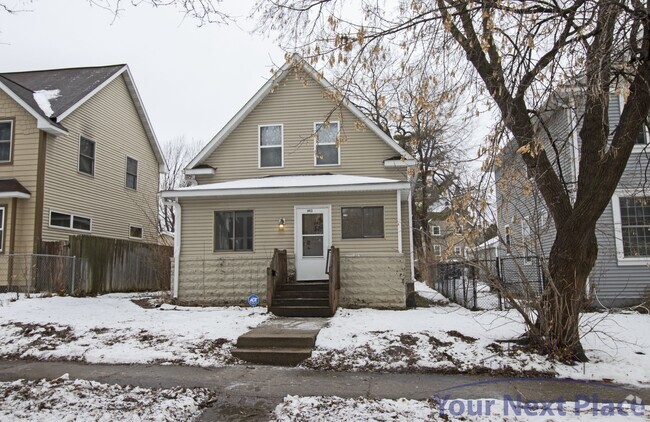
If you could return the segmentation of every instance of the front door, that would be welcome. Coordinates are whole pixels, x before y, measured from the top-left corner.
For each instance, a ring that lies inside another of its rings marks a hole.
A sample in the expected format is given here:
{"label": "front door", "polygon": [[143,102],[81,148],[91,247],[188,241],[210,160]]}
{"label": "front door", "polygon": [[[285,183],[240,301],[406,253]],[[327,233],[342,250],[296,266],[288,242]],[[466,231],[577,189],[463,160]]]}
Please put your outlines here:
{"label": "front door", "polygon": [[296,280],[300,281],[319,280],[324,280],[328,278],[326,271],[326,259],[327,251],[330,247],[331,231],[330,206],[301,206],[296,208],[295,217],[295,252]]}

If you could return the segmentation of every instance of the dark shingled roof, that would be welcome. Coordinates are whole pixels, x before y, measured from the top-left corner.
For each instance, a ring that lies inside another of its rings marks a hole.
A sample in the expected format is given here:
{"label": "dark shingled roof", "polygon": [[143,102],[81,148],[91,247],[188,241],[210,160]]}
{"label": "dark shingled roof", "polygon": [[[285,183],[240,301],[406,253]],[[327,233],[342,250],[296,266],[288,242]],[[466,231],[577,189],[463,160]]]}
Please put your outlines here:
{"label": "dark shingled roof", "polygon": [[21,184],[14,177],[9,179],[0,179],[0,192],[18,192],[30,195],[32,194]]}
{"label": "dark shingled roof", "polygon": [[[112,66],[76,68],[4,73],[0,73],[0,80],[26,103],[45,118],[55,122],[57,117],[74,105],[126,65],[110,65]],[[34,92],[43,90],[60,90],[60,96],[50,101],[53,114],[49,117],[43,112],[34,99]]]}

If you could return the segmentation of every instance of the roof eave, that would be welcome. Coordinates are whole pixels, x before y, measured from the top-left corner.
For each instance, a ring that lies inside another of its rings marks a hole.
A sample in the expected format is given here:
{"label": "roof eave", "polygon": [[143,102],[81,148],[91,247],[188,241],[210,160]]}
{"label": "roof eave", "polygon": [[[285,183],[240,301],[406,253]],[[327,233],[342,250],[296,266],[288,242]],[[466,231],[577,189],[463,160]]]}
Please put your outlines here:
{"label": "roof eave", "polygon": [[161,198],[181,198],[204,197],[229,196],[286,194],[297,193],[322,193],[345,192],[383,191],[400,190],[409,190],[411,185],[407,182],[394,182],[390,183],[358,184],[352,185],[316,186],[285,187],[263,188],[219,189],[194,189],[165,191],[161,192]]}
{"label": "roof eave", "polygon": [[0,81],[0,89],[17,103],[36,119],[37,123],[37,128],[46,132],[57,136],[69,133],[63,128],[58,126],[44,117],[22,99],[3,83]]}

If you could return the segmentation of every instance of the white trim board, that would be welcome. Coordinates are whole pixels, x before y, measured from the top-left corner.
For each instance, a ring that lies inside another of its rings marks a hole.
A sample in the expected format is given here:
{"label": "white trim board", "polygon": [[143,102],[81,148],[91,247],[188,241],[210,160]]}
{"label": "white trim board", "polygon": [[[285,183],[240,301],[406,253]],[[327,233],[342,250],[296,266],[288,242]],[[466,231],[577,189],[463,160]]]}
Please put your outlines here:
{"label": "white trim board", "polygon": [[[295,66],[301,65],[303,70],[324,88],[330,91],[338,93],[338,90],[335,88],[310,65],[296,54],[285,63],[274,76],[267,81],[255,94],[212,139],[197,155],[187,166],[186,169],[191,169],[200,164],[210,156],[232,132],[273,89],[277,85],[286,77],[291,69]],[[409,160],[414,160],[414,158],[387,135],[362,112],[346,99],[343,99],[342,104],[384,142],[402,156]]]}
{"label": "white trim board", "polygon": [[615,246],[617,262],[619,266],[646,266],[650,265],[650,257],[624,257],[624,248],[622,234],[622,222],[620,210],[620,204],[619,197],[637,197],[642,195],[625,190],[617,190],[612,196],[611,202],[612,210]]}

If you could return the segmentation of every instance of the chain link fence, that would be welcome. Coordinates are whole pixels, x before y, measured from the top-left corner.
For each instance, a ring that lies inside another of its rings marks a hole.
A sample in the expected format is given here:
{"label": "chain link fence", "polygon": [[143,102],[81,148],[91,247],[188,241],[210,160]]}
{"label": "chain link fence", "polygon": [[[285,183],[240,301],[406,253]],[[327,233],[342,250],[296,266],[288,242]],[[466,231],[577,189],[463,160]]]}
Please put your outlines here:
{"label": "chain link fence", "polygon": [[502,292],[497,286],[501,286],[510,296],[519,301],[529,301],[538,298],[543,290],[545,283],[545,279],[540,259],[536,257],[508,257],[489,260],[470,260],[443,262],[432,265],[429,270],[429,283],[432,287],[452,301],[471,310],[510,309],[510,302],[503,297]]}
{"label": "chain link fence", "polygon": [[76,283],[78,266],[77,257],[42,254],[8,254],[0,256],[0,287],[3,291],[29,294],[40,293],[61,293],[74,294],[76,290]]}

